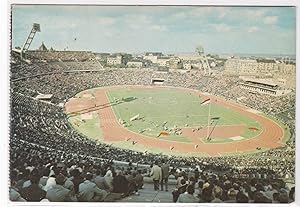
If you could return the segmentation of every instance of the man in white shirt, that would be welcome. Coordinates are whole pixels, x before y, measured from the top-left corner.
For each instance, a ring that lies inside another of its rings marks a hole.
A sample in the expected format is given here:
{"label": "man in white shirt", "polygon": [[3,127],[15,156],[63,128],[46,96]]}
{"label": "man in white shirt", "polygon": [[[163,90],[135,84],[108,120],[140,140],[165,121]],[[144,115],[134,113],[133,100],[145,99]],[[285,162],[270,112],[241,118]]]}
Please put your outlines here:
{"label": "man in white shirt", "polygon": [[162,178],[162,173],[161,169],[158,165],[158,161],[155,161],[154,165],[151,170],[150,175],[152,177],[154,184],[154,190],[158,191],[159,189],[159,183],[161,182]]}

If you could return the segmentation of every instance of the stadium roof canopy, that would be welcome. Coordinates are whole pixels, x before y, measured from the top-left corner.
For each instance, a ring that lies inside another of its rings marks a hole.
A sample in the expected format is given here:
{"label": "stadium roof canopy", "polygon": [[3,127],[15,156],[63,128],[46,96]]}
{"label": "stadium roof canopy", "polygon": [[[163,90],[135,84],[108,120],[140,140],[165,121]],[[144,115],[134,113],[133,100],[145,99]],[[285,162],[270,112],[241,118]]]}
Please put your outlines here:
{"label": "stadium roof canopy", "polygon": [[261,84],[272,86],[274,86],[272,87],[279,85],[275,83],[268,80],[262,79],[258,79],[244,78],[243,80],[246,82],[251,82]]}
{"label": "stadium roof canopy", "polygon": [[276,61],[272,59],[258,59],[256,60],[259,64],[260,62],[263,63],[276,63]]}

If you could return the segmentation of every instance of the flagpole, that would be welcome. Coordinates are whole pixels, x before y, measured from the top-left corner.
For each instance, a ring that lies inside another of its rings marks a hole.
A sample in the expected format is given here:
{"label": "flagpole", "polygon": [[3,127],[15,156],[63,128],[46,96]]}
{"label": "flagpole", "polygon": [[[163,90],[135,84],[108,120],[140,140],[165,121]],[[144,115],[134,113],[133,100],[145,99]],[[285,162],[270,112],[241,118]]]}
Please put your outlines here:
{"label": "flagpole", "polygon": [[209,131],[210,121],[210,116],[211,106],[211,102],[209,102],[209,109],[208,116],[207,129],[207,138],[206,139],[210,138],[209,137],[209,133],[210,129]]}

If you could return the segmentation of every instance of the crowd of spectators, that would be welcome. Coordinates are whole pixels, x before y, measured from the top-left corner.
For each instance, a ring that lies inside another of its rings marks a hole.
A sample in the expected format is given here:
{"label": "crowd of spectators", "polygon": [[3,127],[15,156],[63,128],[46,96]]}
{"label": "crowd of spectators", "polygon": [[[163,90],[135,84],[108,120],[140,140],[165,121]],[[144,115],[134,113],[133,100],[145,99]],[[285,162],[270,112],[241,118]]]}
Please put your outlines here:
{"label": "crowd of spectators", "polygon": [[138,190],[142,188],[143,184],[143,175],[142,171],[129,165],[126,168],[122,167],[113,167],[111,162],[102,160],[94,157],[81,156],[77,154],[69,154],[63,151],[57,150],[23,141],[24,140],[12,139],[13,143],[11,149],[11,163],[10,177],[11,183],[9,191],[11,201],[51,201],[55,202],[72,201],[100,202],[105,201],[107,202],[116,200],[132,194],[138,194]]}
{"label": "crowd of spectators", "polygon": [[[24,199],[28,201],[34,199],[41,200],[46,199],[52,201],[54,193],[47,190],[47,183],[42,178],[48,175],[48,180],[52,176],[50,184],[67,192],[64,199],[72,201],[113,200],[137,192],[142,185],[134,179],[142,173],[137,169],[120,169],[112,165],[114,159],[115,160],[145,164],[152,164],[156,161],[167,160],[173,169],[184,167],[201,170],[203,177],[196,180],[191,188],[189,184],[180,189],[187,194],[196,194],[197,201],[210,202],[218,199],[224,201],[230,200],[229,195],[235,193],[236,203],[239,199],[255,202],[262,198],[280,202],[280,195],[286,200],[286,194],[281,195],[279,191],[286,188],[273,187],[268,178],[274,179],[283,178],[293,179],[295,175],[295,145],[294,140],[295,112],[291,109],[287,110],[286,105],[295,106],[295,96],[293,92],[283,98],[257,94],[252,94],[238,87],[238,78],[223,76],[208,77],[197,71],[182,74],[174,72],[158,74],[150,69],[140,69],[136,70],[124,69],[113,70],[115,69],[84,72],[77,71],[71,72],[72,65],[68,66],[63,63],[39,63],[27,64],[15,58],[11,68],[11,94],[10,169],[12,200]],[[165,79],[164,85],[196,89],[226,98],[235,101],[241,96],[247,97],[241,103],[250,107],[272,115],[286,123],[290,130],[291,138],[286,148],[275,149],[250,155],[208,158],[187,157],[179,157],[126,150],[91,140],[80,134],[70,126],[62,107],[57,104],[64,103],[78,92],[94,87],[114,85],[150,85],[152,77],[157,77]],[[99,189],[92,198],[79,191],[88,187],[79,187],[83,182],[89,186],[95,183]],[[37,93],[54,94],[51,103],[43,102],[33,98]],[[100,184],[95,181],[98,176],[102,179],[110,171],[113,179],[104,184]],[[121,192],[116,192],[114,181],[123,186]],[[38,198],[29,195],[38,190]],[[267,192],[276,190],[272,198]],[[74,185],[66,185],[67,180],[72,181]],[[230,172],[230,176],[224,177],[224,172]],[[32,187],[24,185],[26,181],[30,182]],[[256,183],[251,185],[252,179],[256,179]],[[178,195],[179,201],[185,199]],[[57,170],[59,163],[62,167]],[[263,179],[263,183],[257,181]],[[234,191],[229,190],[234,187]],[[189,183],[188,179],[184,180]]]}
{"label": "crowd of spectators", "polygon": [[288,203],[294,200],[295,187],[290,188],[281,180],[266,178],[264,179],[255,177],[249,178],[245,178],[235,177],[235,175],[231,173],[220,174],[210,173],[204,173],[194,170],[196,171],[179,171],[176,173],[177,181],[177,188],[173,190],[173,201],[180,203],[193,203],[197,202],[212,203],[281,203]]}
{"label": "crowd of spectators", "polygon": [[26,55],[32,60],[38,61],[39,60],[43,60],[48,62],[65,61],[82,61],[91,60],[95,57],[94,56],[92,52],[82,51],[27,51],[27,53]]}
{"label": "crowd of spectators", "polygon": [[60,73],[64,71],[89,70],[100,70],[102,69],[102,65],[97,61],[93,59],[89,59],[85,61],[80,61],[69,59],[71,60],[65,61],[53,61],[49,62],[45,61],[31,61],[32,59],[30,61],[20,60],[19,56],[16,52],[12,52],[11,55],[11,71],[10,75],[12,80],[39,75],[43,75],[51,73]]}

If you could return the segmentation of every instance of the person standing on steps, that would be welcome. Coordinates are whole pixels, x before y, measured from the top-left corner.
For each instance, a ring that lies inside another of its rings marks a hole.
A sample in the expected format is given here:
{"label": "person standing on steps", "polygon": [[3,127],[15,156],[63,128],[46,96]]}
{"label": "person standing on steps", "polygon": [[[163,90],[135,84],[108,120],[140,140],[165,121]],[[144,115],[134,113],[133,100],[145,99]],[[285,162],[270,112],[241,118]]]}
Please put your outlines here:
{"label": "person standing on steps", "polygon": [[170,165],[164,160],[162,160],[162,164],[161,169],[162,173],[161,186],[161,191],[163,191],[164,190],[163,185],[164,184],[165,184],[165,191],[168,191],[168,185],[169,171]]}
{"label": "person standing on steps", "polygon": [[161,169],[158,165],[158,161],[155,161],[153,167],[151,169],[150,176],[152,177],[154,184],[154,190],[157,191],[159,190],[159,182],[161,182],[162,178],[162,173]]}

